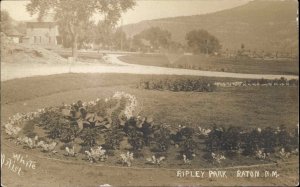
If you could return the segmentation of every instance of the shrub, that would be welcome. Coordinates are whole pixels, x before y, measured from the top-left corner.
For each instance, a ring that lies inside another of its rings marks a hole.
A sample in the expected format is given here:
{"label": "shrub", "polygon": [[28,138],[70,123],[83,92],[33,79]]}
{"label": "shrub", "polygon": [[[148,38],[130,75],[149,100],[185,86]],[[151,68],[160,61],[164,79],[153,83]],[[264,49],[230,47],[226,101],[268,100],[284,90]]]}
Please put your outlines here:
{"label": "shrub", "polygon": [[209,134],[208,137],[205,142],[206,148],[207,151],[209,152],[220,151],[222,148],[222,140],[224,133],[224,129],[222,128],[217,128],[215,125],[212,130]]}
{"label": "shrub", "polygon": [[57,124],[52,124],[50,129],[50,127],[49,126],[48,137],[53,139],[60,138],[62,129],[62,126],[60,124],[56,123]]}
{"label": "shrub", "polygon": [[185,128],[180,128],[180,129],[176,134],[174,138],[175,143],[176,142],[179,142],[187,139],[192,137],[194,134],[195,130],[193,128],[187,127],[183,127]]}
{"label": "shrub", "polygon": [[167,151],[169,148],[171,144],[170,130],[169,129],[165,127],[162,127],[160,128],[154,132],[154,142],[156,146],[156,150],[154,151],[162,152]]}
{"label": "shrub", "polygon": [[229,127],[224,133],[222,137],[222,142],[221,149],[227,152],[228,153],[232,152],[236,152],[240,148],[242,143],[241,140],[241,136],[240,131],[241,133],[241,128],[235,127]]}
{"label": "shrub", "polygon": [[82,139],[84,145],[90,146],[91,147],[95,145],[96,143],[96,138],[97,134],[95,130],[92,128],[85,128],[81,131],[80,136],[81,140]]}
{"label": "shrub", "polygon": [[261,134],[256,128],[249,133],[244,134],[242,137],[242,141],[244,142],[243,149],[244,149],[243,152],[244,155],[254,155],[259,148],[260,148],[261,142]]}
{"label": "shrub", "polygon": [[76,137],[78,131],[78,127],[76,126],[66,125],[68,126],[64,126],[61,128],[60,135],[60,139],[62,142],[66,142],[66,143],[74,140]]}
{"label": "shrub", "polygon": [[124,133],[123,133],[122,129],[114,128],[112,130],[108,131],[105,135],[105,144],[102,146],[106,149],[114,149],[112,150],[118,149],[120,145],[120,141],[122,140],[124,135],[126,134]]}
{"label": "shrub", "polygon": [[189,138],[185,140],[184,141],[181,146],[181,154],[185,155],[187,159],[191,160],[195,154],[195,152],[197,147],[197,143],[193,138]]}
{"label": "shrub", "polygon": [[276,144],[277,144],[277,138],[275,133],[275,129],[271,127],[266,127],[268,128],[263,129],[261,133],[261,138],[262,136],[261,143],[261,147],[263,147],[266,153],[274,153]]}
{"label": "shrub", "polygon": [[140,151],[143,147],[145,144],[143,134],[144,133],[136,129],[132,129],[132,130],[127,133],[129,134],[127,134],[129,138],[128,141],[132,147],[134,151]]}

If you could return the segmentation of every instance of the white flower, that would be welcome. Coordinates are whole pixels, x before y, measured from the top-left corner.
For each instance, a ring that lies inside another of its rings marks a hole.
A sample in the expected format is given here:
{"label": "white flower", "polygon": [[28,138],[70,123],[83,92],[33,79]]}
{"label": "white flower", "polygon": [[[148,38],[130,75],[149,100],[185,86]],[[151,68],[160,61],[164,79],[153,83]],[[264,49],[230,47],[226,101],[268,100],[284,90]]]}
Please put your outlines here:
{"label": "white flower", "polygon": [[12,124],[8,123],[6,124],[5,125],[5,131],[8,135],[13,136],[18,134],[21,129],[20,127],[13,126]]}
{"label": "white flower", "polygon": [[96,149],[91,148],[91,151],[85,151],[85,152],[87,155],[89,160],[92,162],[96,161],[97,159],[101,161],[104,161],[107,157],[106,152],[107,151],[103,149],[102,146],[100,146]]}
{"label": "white flower", "polygon": [[291,153],[290,152],[286,152],[284,148],[281,148],[280,152],[279,153],[279,154],[282,159],[289,158],[289,157]]}
{"label": "white flower", "polygon": [[122,164],[125,165],[126,164],[129,168],[131,166],[133,159],[133,153],[127,152],[126,154],[122,153],[123,154],[120,154]]}
{"label": "white flower", "polygon": [[120,99],[124,98],[128,100],[130,102],[127,102],[125,108],[124,113],[127,119],[128,119],[133,116],[133,113],[135,109],[137,106],[137,100],[135,96],[128,94],[124,92],[116,92],[113,96],[113,98]]}
{"label": "white flower", "polygon": [[47,152],[52,151],[54,151],[54,149],[57,144],[56,142],[52,142],[51,144],[48,144],[43,141],[39,141],[37,144],[37,147],[41,147],[43,151]]}
{"label": "white flower", "polygon": [[226,158],[224,155],[220,154],[211,153],[211,155],[214,160],[215,161],[219,163],[220,164],[222,160],[225,160]]}
{"label": "white flower", "polygon": [[185,154],[183,154],[183,158],[184,164],[191,164],[191,160],[187,159],[187,158]]}
{"label": "white flower", "polygon": [[208,136],[208,134],[212,131],[209,129],[202,128],[199,126],[198,128],[200,132],[198,133],[201,135]]}
{"label": "white flower", "polygon": [[148,163],[160,165],[160,164],[164,159],[165,161],[165,157],[164,156],[157,158],[153,155],[152,157],[146,159]]}
{"label": "white flower", "polygon": [[262,151],[264,150],[260,149],[256,151],[256,158],[263,160],[264,160],[271,154],[267,153],[267,154]]}
{"label": "white flower", "polygon": [[261,128],[257,128],[257,130],[260,134],[262,130],[261,129]]}

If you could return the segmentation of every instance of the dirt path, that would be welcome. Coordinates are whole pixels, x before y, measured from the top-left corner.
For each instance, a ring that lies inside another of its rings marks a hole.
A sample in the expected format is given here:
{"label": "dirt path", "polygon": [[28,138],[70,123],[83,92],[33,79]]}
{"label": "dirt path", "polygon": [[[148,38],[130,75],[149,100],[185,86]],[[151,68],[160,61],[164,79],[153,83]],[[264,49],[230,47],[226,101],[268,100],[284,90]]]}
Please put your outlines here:
{"label": "dirt path", "polygon": [[249,74],[237,73],[219,72],[209,71],[193,70],[161,67],[130,64],[123,62],[117,58],[121,55],[112,54],[108,54],[105,59],[108,64],[95,63],[95,64],[80,63],[64,64],[13,64],[1,63],[1,81],[4,81],[19,78],[47,75],[69,73],[118,73],[141,74],[154,74],[177,75],[192,75],[196,76],[219,77],[243,78],[254,79],[273,79],[277,78],[284,77],[288,79],[298,79],[298,76],[290,75],[277,75]]}

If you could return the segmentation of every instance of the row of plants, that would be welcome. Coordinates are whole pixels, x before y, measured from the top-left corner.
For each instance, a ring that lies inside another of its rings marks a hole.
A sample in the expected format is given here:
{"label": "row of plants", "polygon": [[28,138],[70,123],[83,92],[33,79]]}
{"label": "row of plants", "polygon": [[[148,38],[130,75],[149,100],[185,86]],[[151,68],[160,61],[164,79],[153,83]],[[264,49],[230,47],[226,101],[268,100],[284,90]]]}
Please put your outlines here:
{"label": "row of plants", "polygon": [[286,78],[282,77],[279,79],[275,79],[271,80],[265,79],[257,79],[241,81],[224,82],[220,82],[205,80],[201,78],[196,79],[194,78],[180,78],[166,79],[145,80],[141,81],[137,87],[139,88],[151,90],[160,90],[179,91],[183,91],[206,92],[211,92],[215,91],[217,87],[228,87],[251,86],[298,86],[299,83],[297,79],[293,79],[287,80]]}
{"label": "row of plants", "polygon": [[[70,105],[65,105],[40,110],[36,113],[22,114],[18,114],[12,117],[10,121],[5,126],[5,130],[7,134],[16,139],[17,143],[31,149],[38,148],[45,152],[57,153],[59,151],[56,147],[59,142],[64,143],[62,148],[67,156],[75,157],[80,155],[85,157],[85,159],[91,162],[105,161],[110,157],[116,157],[115,153],[123,152],[119,155],[121,165],[131,166],[135,158],[146,158],[145,161],[150,164],[160,165],[164,161],[168,159],[171,150],[175,150],[179,160],[186,164],[191,164],[200,157],[211,161],[216,164],[220,164],[227,159],[234,159],[236,155],[252,157],[263,160],[282,158],[283,159],[287,158],[292,154],[298,154],[298,129],[288,129],[282,126],[276,128],[268,127],[263,129],[257,128],[253,128],[231,127],[227,128],[215,126],[211,128],[203,128],[199,127],[195,128],[182,126],[171,126],[164,124],[155,124],[152,118],[143,117],[132,115],[137,105],[136,97],[122,93],[118,93],[114,97],[104,100],[97,100],[92,102],[86,103],[79,101]],[[34,131],[34,128],[42,128],[46,134],[46,137],[42,137]],[[152,155],[144,155],[144,149],[150,150]],[[79,145],[80,150],[74,148]],[[23,129],[19,128],[23,123]]]}
{"label": "row of plants", "polygon": [[137,87],[139,88],[151,90],[167,90],[176,92],[181,91],[185,91],[204,92],[211,92],[215,91],[216,87],[213,83],[213,81],[211,81],[200,79],[191,79],[185,78],[187,79],[180,78],[176,78],[178,79],[172,78],[174,79],[163,79],[147,80],[141,81]]}
{"label": "row of plants", "polygon": [[256,79],[243,81],[227,82],[215,82],[214,85],[216,85],[218,87],[231,87],[248,86],[298,86],[299,83],[297,79],[291,79],[289,80],[283,77],[279,78],[281,79],[271,79],[273,80],[267,79]]}

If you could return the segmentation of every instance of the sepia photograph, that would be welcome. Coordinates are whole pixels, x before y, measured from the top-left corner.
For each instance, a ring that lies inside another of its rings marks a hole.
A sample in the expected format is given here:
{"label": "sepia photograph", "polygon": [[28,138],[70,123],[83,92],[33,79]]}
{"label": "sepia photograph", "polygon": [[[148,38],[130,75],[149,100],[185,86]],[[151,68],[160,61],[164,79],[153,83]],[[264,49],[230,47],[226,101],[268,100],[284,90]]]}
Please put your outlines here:
{"label": "sepia photograph", "polygon": [[299,186],[299,2],[295,0],[1,0],[1,101],[1,187],[86,187],[137,186]]}

